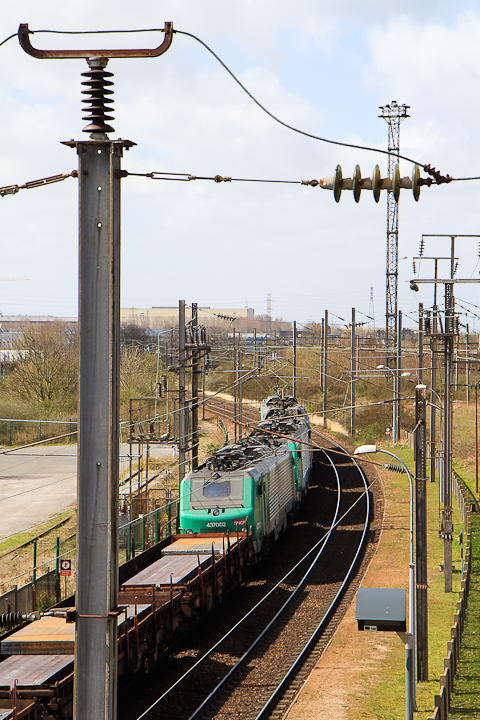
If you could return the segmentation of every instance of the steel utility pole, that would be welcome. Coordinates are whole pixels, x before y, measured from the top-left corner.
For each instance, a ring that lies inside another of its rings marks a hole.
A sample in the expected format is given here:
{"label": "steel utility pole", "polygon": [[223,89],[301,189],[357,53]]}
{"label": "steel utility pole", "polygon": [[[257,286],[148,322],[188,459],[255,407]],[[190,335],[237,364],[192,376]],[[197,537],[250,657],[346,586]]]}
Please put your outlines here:
{"label": "steel utility pole", "polygon": [[417,638],[417,678],[419,682],[428,680],[428,628],[427,595],[428,580],[427,573],[427,519],[426,496],[426,404],[426,385],[420,384],[415,387],[415,420],[416,424],[415,439],[416,525],[416,578]]}
{"label": "steel utility pole", "polygon": [[296,397],[296,379],[297,371],[296,373],[297,367],[297,337],[296,320],[293,323],[293,397]]}
{"label": "steel utility pole", "polygon": [[479,482],[478,484],[478,461],[479,457],[478,448],[478,399],[477,395],[478,391],[478,382],[475,385],[475,493],[478,497]]}
{"label": "steel utility pole", "polygon": [[[445,592],[452,592],[452,552],[453,532],[452,509],[452,476],[453,422],[453,391],[452,363],[454,348],[455,321],[454,310],[453,283],[445,283],[445,378],[444,385],[445,389],[444,418],[444,441],[445,449],[444,466],[445,470],[444,483],[444,511],[443,520],[444,542],[444,568]],[[451,241],[452,245],[451,270],[450,276],[453,280],[454,272],[454,237]]]}
{"label": "steel utility pole", "polygon": [[238,381],[237,358],[237,349],[236,345],[235,328],[233,331],[233,358],[234,380],[234,438],[236,443],[238,436],[238,428],[237,424],[238,408],[238,390],[237,385]]}
{"label": "steel utility pole", "polygon": [[185,301],[180,299],[179,304],[179,398],[179,482],[185,477],[187,441],[186,418],[185,387],[185,366],[186,362],[185,351],[185,342],[186,338],[185,329]]}
{"label": "steel utility pole", "polygon": [[[392,191],[388,191],[387,198],[387,237],[386,260],[386,342],[387,366],[392,367],[394,360],[394,352],[397,337],[398,259],[398,204]],[[407,111],[411,107],[406,105],[398,105],[396,101],[392,101],[389,105],[379,107],[382,112],[380,116],[388,122],[388,161],[389,177],[393,178],[395,165],[399,163],[400,143],[400,126],[404,119],[409,117]]]}
{"label": "steel utility pole", "polygon": [[423,352],[424,330],[423,305],[423,303],[419,303],[419,318],[418,341],[418,375],[420,383],[423,383],[423,370],[424,356]]}
{"label": "steel utility pole", "polygon": [[321,341],[320,346],[321,344],[320,353],[320,389],[323,393],[324,379],[324,368],[323,364],[324,360],[325,333],[324,327],[325,323],[324,318],[322,318],[321,323]]}
{"label": "steel utility pole", "polygon": [[192,471],[198,467],[198,447],[199,443],[198,430],[198,406],[199,402],[198,391],[198,355],[197,351],[198,341],[198,303],[192,303],[192,321],[191,325],[192,341],[192,405],[191,409],[192,421]]}
{"label": "steel utility pole", "polygon": [[[79,156],[79,199],[80,239],[79,262],[80,292],[79,307],[80,348],[78,475],[77,577],[76,590],[75,696],[75,715],[78,720],[90,718],[116,718],[116,676],[117,654],[118,551],[119,409],[120,249],[120,166],[123,149],[134,144],[127,141],[110,141],[101,128],[97,120],[98,130],[92,132],[89,140],[68,144],[76,148]],[[93,88],[96,77],[105,78],[106,59],[89,60],[91,84]]]}
{"label": "steel utility pole", "polygon": [[401,392],[401,380],[402,358],[402,311],[398,311],[398,324],[397,347],[396,367],[393,371],[396,375],[397,379],[396,388],[396,396],[395,400],[396,404],[396,437],[395,442],[400,442],[401,416],[401,404],[400,400]]}
{"label": "steel utility pole", "polygon": [[324,337],[323,356],[323,427],[326,428],[327,392],[327,386],[328,384],[327,379],[328,357],[328,310],[325,310],[324,327],[324,331],[323,333]]}
{"label": "steel utility pole", "polygon": [[469,325],[467,322],[466,327],[465,340],[466,362],[466,400],[467,406],[469,406],[470,400],[470,372],[469,349]]}
{"label": "steel utility pole", "polygon": [[243,438],[242,437],[242,429],[243,417],[242,413],[243,393],[242,381],[243,377],[243,371],[242,364],[243,366],[242,357],[242,351],[239,346],[238,353],[238,365],[239,387],[239,420],[238,418],[239,426],[239,439]]}
{"label": "steel utility pole", "polygon": [[351,434],[353,437],[355,430],[355,400],[356,402],[355,393],[356,371],[356,312],[355,308],[352,308],[351,335]]}
{"label": "steel utility pole", "polygon": [[[451,241],[450,268],[450,277],[446,279],[416,279],[411,282],[422,283],[442,283],[445,287],[445,321],[444,332],[434,334],[429,330],[433,337],[443,341],[445,357],[444,370],[444,464],[443,520],[444,554],[444,570],[445,592],[452,592],[452,549],[453,533],[452,510],[452,455],[453,439],[452,435],[453,415],[453,377],[452,373],[454,345],[458,332],[458,323],[455,314],[455,309],[453,289],[455,283],[479,283],[479,279],[455,279],[455,239],[461,237],[465,238],[478,237],[477,235],[460,235],[422,234],[422,240],[426,237],[449,237]],[[437,274],[437,262],[435,268],[435,277]],[[434,321],[436,318],[436,311],[434,311]],[[437,260],[443,258],[429,258]]]}
{"label": "steel utility pole", "polygon": [[89,66],[85,81],[88,125],[82,130],[90,134],[87,141],[69,141],[64,144],[77,150],[79,157],[79,326],[80,348],[77,525],[76,624],[74,698],[74,715],[77,720],[114,720],[116,716],[117,682],[119,452],[120,276],[120,199],[121,157],[134,143],[127,140],[110,140],[108,134],[115,131],[107,122],[111,120],[111,80],[112,74],[104,70],[110,57],[157,57],[169,49],[173,36],[173,25],[167,22],[163,44],[155,50],[56,50],[42,51],[32,47],[27,23],[20,25],[18,36],[22,49],[35,58],[86,59]]}

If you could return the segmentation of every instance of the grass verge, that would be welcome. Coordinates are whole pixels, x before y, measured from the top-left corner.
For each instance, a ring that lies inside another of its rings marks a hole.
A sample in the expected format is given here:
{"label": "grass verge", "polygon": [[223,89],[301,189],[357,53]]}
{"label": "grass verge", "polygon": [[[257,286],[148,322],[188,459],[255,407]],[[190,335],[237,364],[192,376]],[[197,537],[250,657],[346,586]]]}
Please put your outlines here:
{"label": "grass verge", "polygon": [[[463,526],[461,516],[455,501],[454,522],[453,562],[455,566],[453,577],[453,592],[446,594],[444,590],[444,576],[440,566],[443,561],[444,545],[439,536],[440,519],[439,506],[439,483],[427,482],[427,525],[428,607],[429,681],[416,684],[416,720],[425,720],[433,714],[434,697],[439,691],[439,676],[443,674],[447,643],[450,639],[450,631],[461,585],[461,560],[458,535]],[[366,692],[356,699],[357,707],[353,717],[394,720],[405,717],[405,695],[404,646],[395,634],[382,633],[377,642],[372,639],[372,661],[361,672],[362,682]],[[409,542],[408,531],[409,509],[409,480],[403,475],[384,473],[386,500],[386,514],[384,532],[378,553],[372,564],[372,577],[365,584],[370,586],[407,587]],[[405,447],[399,454],[412,472],[414,471],[413,452]],[[380,578],[383,585],[376,584]],[[379,454],[376,459],[382,461]]]}
{"label": "grass verge", "polygon": [[480,541],[480,517],[477,513],[472,518],[472,567],[469,596],[459,661],[454,682],[454,689],[449,716],[453,720],[462,720],[480,717]]}

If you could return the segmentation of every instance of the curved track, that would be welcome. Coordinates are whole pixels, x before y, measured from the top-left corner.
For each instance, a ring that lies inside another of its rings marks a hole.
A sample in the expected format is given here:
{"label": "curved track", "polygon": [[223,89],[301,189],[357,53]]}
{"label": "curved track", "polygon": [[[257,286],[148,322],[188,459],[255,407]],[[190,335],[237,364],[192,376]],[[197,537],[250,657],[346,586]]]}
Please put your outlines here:
{"label": "curved track", "polygon": [[[254,568],[249,580],[236,596],[215,611],[216,617],[206,618],[190,639],[190,646],[184,646],[170,657],[168,667],[161,667],[162,678],[146,680],[150,689],[137,687],[143,698],[132,705],[120,706],[119,719],[134,720],[154,704],[145,716],[146,720],[156,718],[182,720],[245,718],[283,717],[329,641],[357,588],[370,552],[365,554],[366,541],[376,540],[368,530],[371,511],[366,478],[357,463],[344,453],[333,452],[332,444],[340,448],[337,442],[316,431],[312,431],[314,442],[325,447],[316,454],[315,470],[307,502],[297,521],[275,545],[268,559]],[[207,404],[227,421],[234,419],[231,404],[213,400]],[[250,423],[258,421],[258,413],[244,408],[243,420]],[[197,662],[214,644],[214,648],[202,662]],[[180,677],[193,667],[183,681]],[[229,631],[228,637],[218,642]]]}

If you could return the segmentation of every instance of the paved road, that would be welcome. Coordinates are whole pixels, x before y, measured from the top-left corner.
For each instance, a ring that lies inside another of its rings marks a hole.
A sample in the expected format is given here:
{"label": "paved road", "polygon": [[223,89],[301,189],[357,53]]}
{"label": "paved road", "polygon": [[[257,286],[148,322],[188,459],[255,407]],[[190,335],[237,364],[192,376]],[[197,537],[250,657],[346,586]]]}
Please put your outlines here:
{"label": "paved road", "polygon": [[48,519],[66,509],[76,501],[77,471],[77,445],[67,445],[65,446],[37,446],[0,455],[0,539]]}
{"label": "paved road", "polygon": [[[77,488],[77,444],[61,446],[37,446],[1,454],[9,448],[0,448],[0,539],[39,523],[43,522],[67,509],[76,502]],[[151,457],[172,457],[172,446],[151,448]],[[129,447],[126,443],[121,451],[124,456],[128,453]],[[128,462],[121,463],[121,470],[127,470]],[[138,446],[134,446],[133,453],[138,452]]]}

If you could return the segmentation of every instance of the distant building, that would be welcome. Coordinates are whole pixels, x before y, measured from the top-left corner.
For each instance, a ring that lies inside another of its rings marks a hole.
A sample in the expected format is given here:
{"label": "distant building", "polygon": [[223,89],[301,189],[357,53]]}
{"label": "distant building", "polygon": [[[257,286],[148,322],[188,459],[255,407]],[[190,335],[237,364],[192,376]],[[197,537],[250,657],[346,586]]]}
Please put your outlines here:
{"label": "distant building", "polygon": [[26,325],[33,324],[38,324],[52,322],[59,322],[63,324],[77,324],[79,318],[75,317],[62,317],[47,315],[6,315],[0,314],[0,333],[7,331],[21,331]]}
{"label": "distant building", "polygon": [[[164,320],[168,318],[172,318],[178,321],[178,305],[174,306],[169,306],[145,308],[122,308],[120,312],[122,323],[132,322],[145,324],[149,327],[157,327],[158,320]],[[203,306],[199,306],[198,311],[198,319],[204,324],[217,320],[236,318],[247,318],[252,319],[256,316],[253,308],[214,308]],[[186,318],[190,319],[191,312],[190,308],[186,305]]]}

